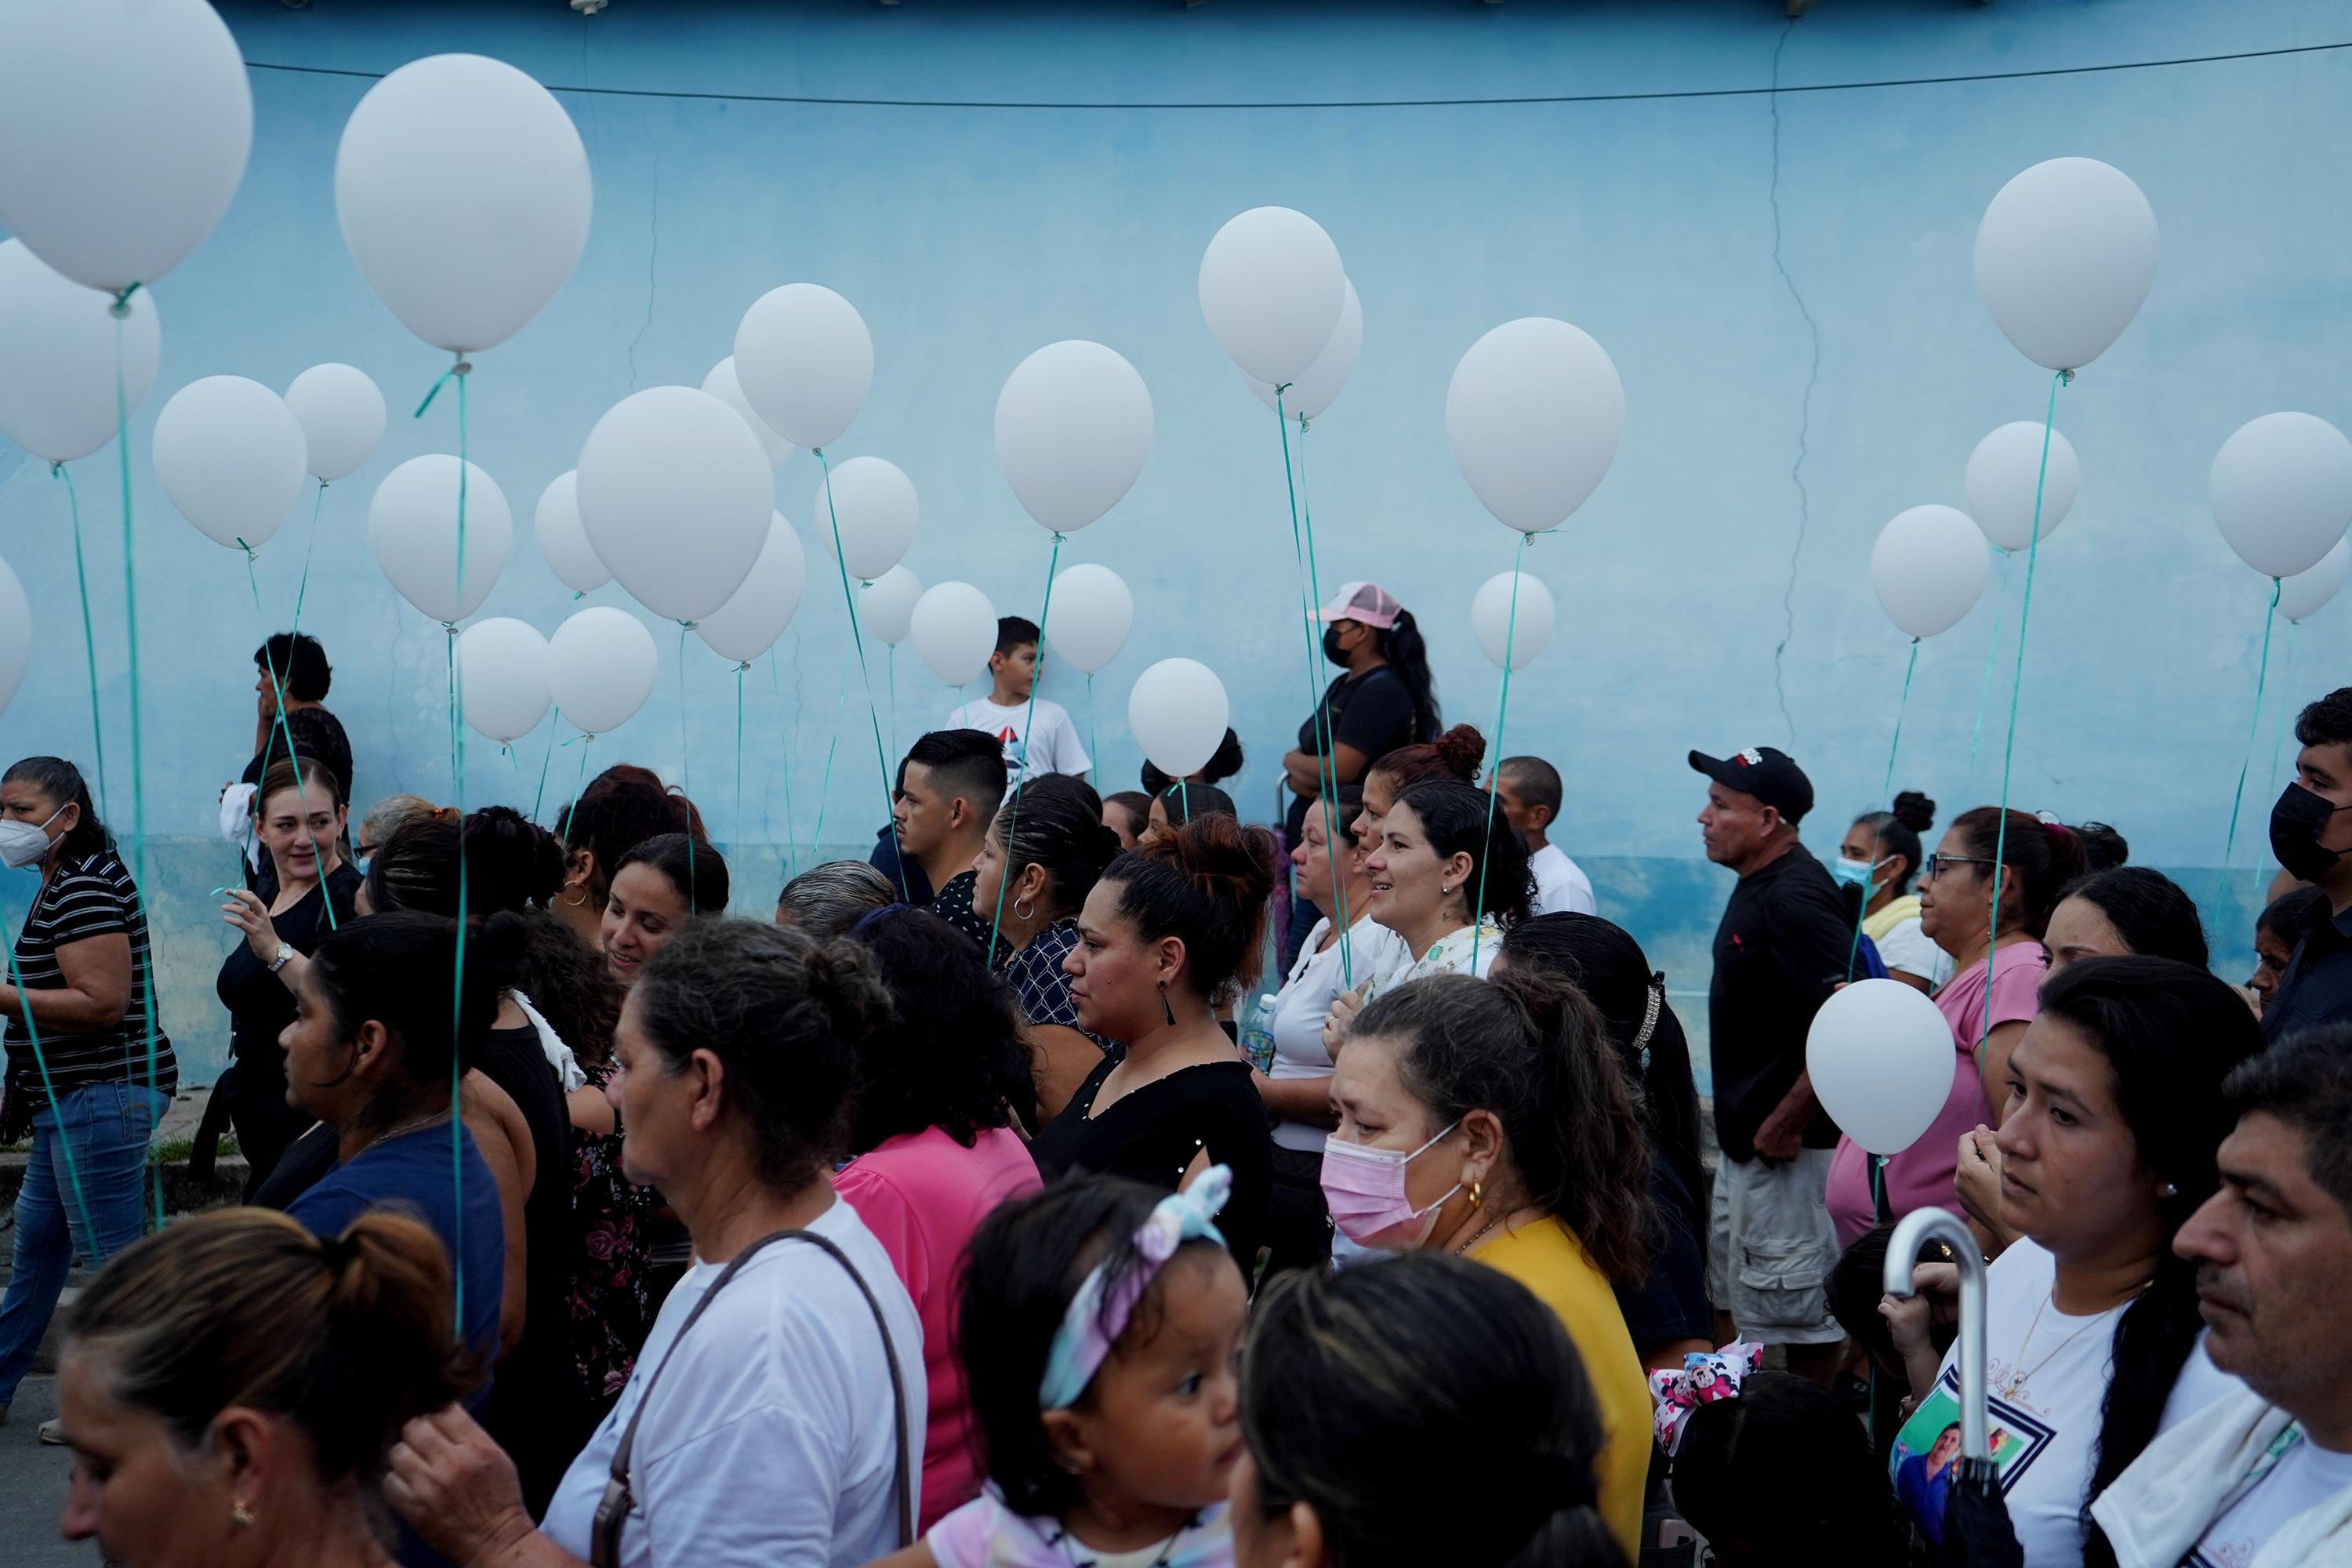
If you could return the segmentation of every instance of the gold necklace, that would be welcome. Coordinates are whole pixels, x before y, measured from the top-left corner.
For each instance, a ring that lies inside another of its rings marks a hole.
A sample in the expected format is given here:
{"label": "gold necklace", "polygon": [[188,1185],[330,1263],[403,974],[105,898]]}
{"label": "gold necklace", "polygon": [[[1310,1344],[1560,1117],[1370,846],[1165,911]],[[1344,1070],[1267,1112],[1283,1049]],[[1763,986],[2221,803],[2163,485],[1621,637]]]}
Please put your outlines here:
{"label": "gold necklace", "polygon": [[2030,1368],[2023,1367],[2022,1363],[2038,1328],[2043,1310],[2051,1305],[2054,1298],[2054,1284],[2038,1307],[2021,1344],[2011,1375],[2000,1385],[2000,1397],[2011,1399],[2032,1375],[2047,1366],[2077,1338],[2099,1322],[2104,1314],[2095,1316],[2081,1325],[2040,1362]]}
{"label": "gold necklace", "polygon": [[348,1159],[339,1160],[339,1163],[347,1164],[375,1147],[394,1138],[425,1129],[447,1118],[450,1112],[443,1111],[415,1119],[378,1134],[353,1152]]}

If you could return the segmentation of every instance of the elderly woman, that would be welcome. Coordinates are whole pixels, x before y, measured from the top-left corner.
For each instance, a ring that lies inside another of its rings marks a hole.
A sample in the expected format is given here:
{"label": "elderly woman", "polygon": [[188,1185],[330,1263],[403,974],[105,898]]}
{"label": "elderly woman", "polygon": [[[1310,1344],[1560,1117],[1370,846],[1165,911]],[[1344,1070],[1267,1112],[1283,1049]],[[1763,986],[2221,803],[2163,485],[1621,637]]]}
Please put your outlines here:
{"label": "elderly woman", "polygon": [[425,1226],[389,1214],[365,1214],[331,1237],[317,1237],[287,1217],[248,1207],[189,1217],[125,1250],[81,1294],[60,1363],[61,1434],[79,1459],[59,1528],[68,1540],[94,1540],[103,1561],[131,1568],[259,1561],[262,1551],[317,1568],[370,1568],[384,1562],[376,1533],[383,1459],[404,1421],[455,1398],[469,1383],[452,1330],[449,1268],[441,1244]]}
{"label": "elderly woman", "polygon": [[791,879],[780,892],[775,916],[776,924],[796,926],[819,942],[844,934],[867,916],[901,900],[897,888],[877,869],[864,861],[834,861],[816,866]]}
{"label": "elderly woman", "polygon": [[[466,1413],[453,1408],[413,1423],[393,1454],[387,1496],[426,1541],[460,1564],[497,1558],[512,1568],[562,1568],[587,1561],[603,1529],[622,1568],[686,1563],[862,1563],[911,1541],[926,1402],[921,1324],[886,1251],[833,1186],[858,1043],[888,1016],[889,1000],[860,950],[761,922],[693,921],[655,956],[632,989],[617,1032],[627,1174],[656,1186],[687,1223],[698,1262],[669,1296],[622,1397],[576,1458],[536,1531],[506,1458]],[[617,1480],[617,1508],[599,1506]]]}
{"label": "elderly woman", "polygon": [[32,1152],[16,1203],[12,1270],[0,1308],[0,1413],[32,1363],[75,1256],[95,1267],[140,1237],[146,1144],[177,1083],[173,1046],[152,1021],[148,931],[140,896],[95,811],[86,784],[72,763],[55,757],[30,757],[0,774],[0,862],[14,869],[37,869],[41,879],[17,934],[0,1007],[7,1021],[5,1103],[0,1103],[0,1142],[31,1137]]}

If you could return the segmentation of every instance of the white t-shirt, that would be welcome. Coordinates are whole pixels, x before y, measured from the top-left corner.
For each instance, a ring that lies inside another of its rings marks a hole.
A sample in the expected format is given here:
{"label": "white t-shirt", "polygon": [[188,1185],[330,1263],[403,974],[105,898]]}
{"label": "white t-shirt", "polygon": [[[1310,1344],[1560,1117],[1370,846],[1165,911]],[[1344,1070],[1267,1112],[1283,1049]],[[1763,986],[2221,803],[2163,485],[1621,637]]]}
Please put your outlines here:
{"label": "white t-shirt", "polygon": [[1067,712],[1060,704],[1041,698],[1035,701],[1033,720],[1030,702],[1005,708],[986,698],[964,703],[950,712],[947,727],[978,729],[996,735],[1003,744],[1009,784],[1014,784],[1043,773],[1084,774],[1092,765]]}
{"label": "white t-shirt", "polygon": [[[1988,1268],[1986,1335],[1990,1430],[2007,1508],[2029,1568],[2078,1568],[2083,1562],[2081,1514],[2087,1499],[2104,1399],[2112,1375],[2113,1334],[2126,1307],[2086,1317],[2064,1315],[2050,1301],[2055,1258],[2031,1239],[2019,1238]],[[1957,1343],[1945,1358],[1937,1385],[1902,1428],[1889,1462],[1898,1498],[1933,1542],[1951,1468],[1936,1464],[1937,1438],[1958,1416]],[[2209,1360],[2201,1331],[2167,1400],[2158,1430],[2168,1430],[2241,1385]]]}
{"label": "white t-shirt", "polygon": [[1439,973],[1474,973],[1478,978],[1486,978],[1500,948],[1504,933],[1491,917],[1475,929],[1466,926],[1444,935],[1416,960],[1402,935],[1376,965],[1369,981],[1359,980],[1367,1002],[1407,982]]}
{"label": "white t-shirt", "polygon": [[1530,869],[1537,886],[1531,910],[1535,916],[1569,912],[1598,915],[1597,900],[1587,876],[1558,846],[1548,844],[1530,858]]}
{"label": "white t-shirt", "polygon": [[1916,915],[1897,923],[1883,937],[1873,940],[1888,970],[1898,970],[1927,980],[1933,985],[1940,985],[1950,977],[1953,969],[1950,955],[1925,935],[1920,919]]}
{"label": "white t-shirt", "polygon": [[[621,1538],[623,1568],[853,1568],[898,1549],[900,1525],[894,1517],[898,1432],[891,1415],[891,1377],[871,1310],[841,1264],[808,1242],[778,1241],[753,1257],[719,1296],[661,1372],[634,1448],[634,1506]],[[566,1551],[584,1561],[618,1439],[695,1304],[722,1271],[719,1264],[695,1266],[668,1295],[620,1399],[564,1475],[541,1529]],[[807,1227],[840,1247],[874,1294],[887,1321],[902,1382],[914,1486],[919,1497],[927,1405],[921,1323],[887,1254],[847,1203],[837,1201]]]}
{"label": "white t-shirt", "polygon": [[2270,1538],[2293,1519],[2352,1489],[2352,1455],[2322,1449],[2304,1436],[2300,1425],[2288,1426],[2280,1438],[2288,1446],[2271,1466],[2215,1521],[2187,1561],[2189,1568],[2249,1568]]}
{"label": "white t-shirt", "polygon": [[[1333,1069],[1320,1034],[1333,1003],[1346,989],[1349,973],[1360,982],[1369,978],[1385,963],[1403,961],[1402,939],[1366,916],[1355,921],[1348,933],[1349,951],[1344,957],[1339,942],[1318,952],[1318,946],[1333,927],[1328,916],[1317,922],[1276,997],[1272,1031],[1276,1054],[1268,1076],[1276,1079],[1324,1077]],[[1320,1153],[1328,1133],[1323,1128],[1288,1120],[1276,1122],[1272,1134],[1276,1146]]]}

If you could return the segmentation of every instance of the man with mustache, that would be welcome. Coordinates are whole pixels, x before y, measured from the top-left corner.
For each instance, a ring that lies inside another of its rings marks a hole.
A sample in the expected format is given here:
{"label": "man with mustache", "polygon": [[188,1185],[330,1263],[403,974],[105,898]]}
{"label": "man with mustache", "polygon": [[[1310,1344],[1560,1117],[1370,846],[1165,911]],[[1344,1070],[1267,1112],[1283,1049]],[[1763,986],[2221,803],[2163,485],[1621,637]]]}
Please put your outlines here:
{"label": "man with mustache", "polygon": [[2200,1265],[2199,1295],[2210,1360],[2248,1385],[2155,1440],[2091,1507],[2126,1568],[2280,1568],[2352,1563],[2352,1334],[2347,1334],[2346,1303],[2352,1299],[2352,1025],[2302,1031],[2239,1067],[2224,1088],[2240,1120],[2217,1153],[2221,1187],[2177,1234],[2175,1250]]}

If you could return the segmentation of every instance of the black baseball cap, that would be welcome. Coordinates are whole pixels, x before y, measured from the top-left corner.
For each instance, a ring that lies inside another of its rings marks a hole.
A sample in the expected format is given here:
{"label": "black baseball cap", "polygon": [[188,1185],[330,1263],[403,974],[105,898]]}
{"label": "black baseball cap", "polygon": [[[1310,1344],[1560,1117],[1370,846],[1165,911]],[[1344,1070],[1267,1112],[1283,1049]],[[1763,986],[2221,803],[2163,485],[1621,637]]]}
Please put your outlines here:
{"label": "black baseball cap", "polygon": [[1813,789],[1804,772],[1785,753],[1772,747],[1745,749],[1725,759],[1711,758],[1693,749],[1688,754],[1689,765],[1727,789],[1746,794],[1774,808],[1789,822],[1795,825],[1813,807]]}

